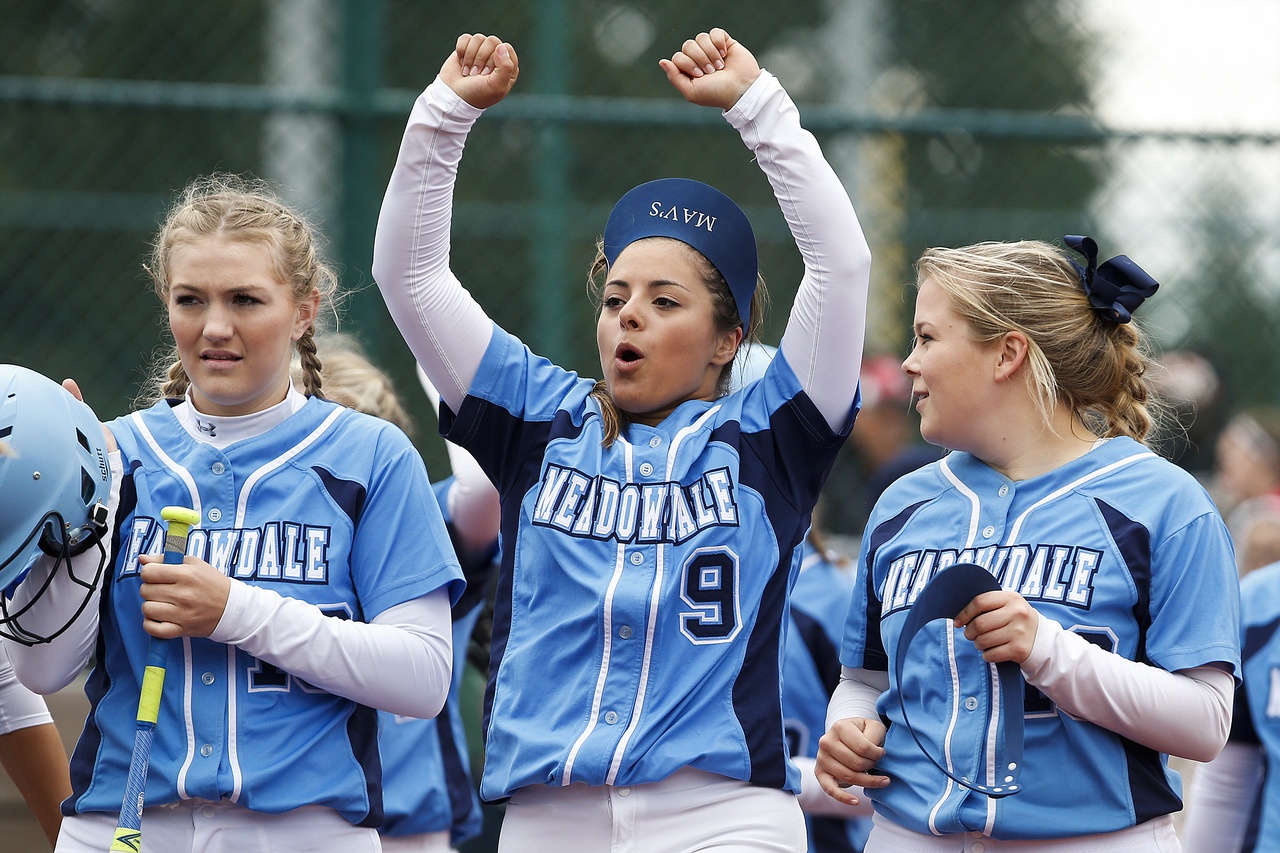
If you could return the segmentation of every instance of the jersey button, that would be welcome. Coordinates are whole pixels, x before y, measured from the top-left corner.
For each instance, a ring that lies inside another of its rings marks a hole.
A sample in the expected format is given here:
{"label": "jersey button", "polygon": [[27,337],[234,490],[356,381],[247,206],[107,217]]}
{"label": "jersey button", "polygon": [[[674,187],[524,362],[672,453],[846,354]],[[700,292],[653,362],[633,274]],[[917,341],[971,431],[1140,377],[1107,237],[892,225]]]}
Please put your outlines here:
{"label": "jersey button", "polygon": [[211,467],[211,472],[216,475],[220,475],[224,473],[226,469],[222,462],[215,462]]}
{"label": "jersey button", "polygon": [[215,507],[208,510],[208,517],[211,522],[219,522],[222,516],[221,510]]}
{"label": "jersey button", "polygon": [[639,471],[641,475],[646,476],[650,476],[653,472],[653,468],[652,464],[646,462],[639,465]]}
{"label": "jersey button", "polygon": [[214,807],[210,806],[206,806],[202,808],[201,813],[205,818],[213,818],[216,813]]}
{"label": "jersey button", "polygon": [[206,744],[201,747],[200,752],[203,757],[208,757],[212,754],[213,750],[212,745]]}
{"label": "jersey button", "polygon": [[630,626],[625,625],[620,627],[618,634],[623,640],[631,638],[632,634],[632,630]]}
{"label": "jersey button", "polygon": [[637,551],[631,554],[630,559],[631,563],[638,566],[643,563],[644,559],[643,554]]}
{"label": "jersey button", "polygon": [[617,789],[618,795],[622,797],[627,797],[631,792],[630,787],[622,787]]}
{"label": "jersey button", "polygon": [[965,708],[970,711],[975,711],[978,707],[978,700],[974,697],[967,697],[964,703]]}
{"label": "jersey button", "polygon": [[201,679],[202,683],[206,685],[210,685],[214,683],[215,677],[212,672],[206,672],[202,674]]}
{"label": "jersey button", "polygon": [[984,853],[985,847],[983,843],[979,842],[974,842],[970,848],[973,853]]}
{"label": "jersey button", "polygon": [[613,711],[608,711],[604,716],[605,722],[611,725],[616,724],[618,720],[618,714]]}
{"label": "jersey button", "polygon": [[1009,488],[1007,484],[1002,485],[998,491],[998,495],[1001,497],[1006,497],[1009,491]]}
{"label": "jersey button", "polygon": [[993,536],[995,532],[995,528],[992,526],[988,526],[983,529],[982,534],[985,538],[989,538]]}
{"label": "jersey button", "polygon": [[650,438],[649,445],[650,447],[654,448],[658,447],[661,443],[661,437],[655,436]]}

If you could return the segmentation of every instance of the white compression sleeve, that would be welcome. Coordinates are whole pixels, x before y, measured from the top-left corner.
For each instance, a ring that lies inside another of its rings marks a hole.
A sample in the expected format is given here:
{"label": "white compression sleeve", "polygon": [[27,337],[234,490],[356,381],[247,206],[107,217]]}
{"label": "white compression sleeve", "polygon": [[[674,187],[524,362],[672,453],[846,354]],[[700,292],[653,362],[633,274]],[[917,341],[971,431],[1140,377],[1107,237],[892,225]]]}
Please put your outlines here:
{"label": "white compression sleeve", "polygon": [[449,269],[452,199],[457,170],[469,131],[481,112],[463,101],[448,85],[438,78],[416,99],[379,215],[374,244],[373,273],[388,308],[406,342],[451,409],[457,411],[472,382],[492,334],[492,322]]}
{"label": "white compression sleeve", "polygon": [[807,393],[832,428],[840,428],[848,416],[859,377],[864,338],[871,260],[871,253],[850,200],[838,176],[824,158],[815,137],[801,126],[797,108],[774,77],[763,70],[759,78],[725,115],[751,149],[771,185],[804,262],[805,273],[795,299],[780,348]]}
{"label": "white compression sleeve", "polygon": [[880,719],[876,706],[878,699],[889,687],[888,672],[853,668],[844,666],[841,672],[841,677],[829,702],[826,720],[826,726],[829,731],[838,720],[858,717],[875,720]]}
{"label": "white compression sleeve", "polygon": [[1197,768],[1190,781],[1190,795],[1187,799],[1186,819],[1181,836],[1185,853],[1240,853],[1252,809],[1263,781],[1263,754],[1260,745],[1233,741],[1227,744],[1216,759]]}
{"label": "white compression sleeve", "polygon": [[1020,666],[1028,683],[1036,687],[1068,714],[1091,722],[1159,752],[1199,761],[1213,760],[1226,742],[1231,719],[1234,679],[1229,673],[1208,665],[1174,673],[1124,658],[1093,644],[1076,633],[1064,630],[1057,622],[1041,615],[1031,655]]}
{"label": "white compression sleeve", "polygon": [[[90,592],[75,579],[87,582],[94,577],[103,553],[95,546],[71,559],[73,576],[65,566],[55,572],[56,560],[43,554],[38,557],[25,580],[16,589],[9,607],[11,613],[20,612],[49,579],[49,586],[18,619],[24,630],[34,634],[48,636],[67,623],[83,602],[83,610],[67,630],[50,642],[30,646],[14,643],[8,645],[13,667],[20,681],[29,689],[39,694],[54,693],[71,683],[87,665],[98,635],[101,583],[112,575],[111,565],[103,565],[103,578]],[[114,529],[123,473],[121,453],[116,450],[107,456],[111,472],[108,526],[101,539],[103,547],[109,549]]]}
{"label": "white compression sleeve", "polygon": [[312,604],[233,580],[226,610],[209,639],[231,644],[316,686],[368,706],[406,716],[431,718],[441,710],[451,685],[452,637],[449,596],[444,588],[387,609],[369,624],[329,616]]}

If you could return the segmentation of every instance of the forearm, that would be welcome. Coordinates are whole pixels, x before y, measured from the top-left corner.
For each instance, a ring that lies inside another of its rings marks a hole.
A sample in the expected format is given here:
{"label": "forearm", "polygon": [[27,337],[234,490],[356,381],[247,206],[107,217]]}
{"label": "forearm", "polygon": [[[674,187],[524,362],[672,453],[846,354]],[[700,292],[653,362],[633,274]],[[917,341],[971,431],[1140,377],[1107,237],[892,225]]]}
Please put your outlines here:
{"label": "forearm", "polygon": [[838,176],[824,157],[815,137],[801,126],[797,108],[772,75],[764,72],[725,116],[739,131],[772,185],[775,195],[804,261],[805,274],[794,301],[780,348],[812,400],[833,428],[840,428],[848,416],[859,375],[864,338],[871,254],[851,202]]}
{"label": "forearm", "polygon": [[1224,746],[1230,725],[1234,682],[1231,674],[1206,666],[1175,673],[1124,658],[1097,646],[1042,615],[1031,654],[1021,667],[1027,682],[1039,689],[1063,711],[1077,718],[1086,720],[1157,751],[1198,761],[1211,761]]}
{"label": "forearm", "polygon": [[826,721],[828,730],[840,719],[855,718],[880,719],[876,706],[879,698],[889,687],[888,672],[852,668],[847,666],[842,668],[840,680],[829,702]]}
{"label": "forearm", "polygon": [[388,609],[368,624],[329,616],[312,604],[240,582],[233,582],[226,610],[209,639],[233,645],[320,688],[368,706],[406,716],[429,718],[439,713],[450,688],[452,660],[451,626],[448,593],[444,588]]}
{"label": "forearm", "polygon": [[468,133],[481,112],[465,103],[438,77],[415,101],[380,212],[374,244],[373,273],[392,316],[415,357],[453,410],[457,411],[470,386],[492,333],[492,322],[449,269],[452,200],[456,176]]}

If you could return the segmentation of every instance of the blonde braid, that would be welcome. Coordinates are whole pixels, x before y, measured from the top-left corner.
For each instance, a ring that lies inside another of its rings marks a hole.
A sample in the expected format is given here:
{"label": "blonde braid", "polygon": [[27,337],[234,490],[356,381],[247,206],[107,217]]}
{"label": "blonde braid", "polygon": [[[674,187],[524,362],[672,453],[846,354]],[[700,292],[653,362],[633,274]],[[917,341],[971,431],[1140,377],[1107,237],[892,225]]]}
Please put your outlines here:
{"label": "blonde braid", "polygon": [[303,376],[304,392],[307,396],[323,397],[323,385],[322,364],[317,351],[314,327],[308,327],[298,341],[296,345],[300,358]]}
{"label": "blonde braid", "polygon": [[184,398],[190,385],[190,381],[180,360],[175,353],[166,374],[160,380],[160,397],[166,399],[179,399]]}

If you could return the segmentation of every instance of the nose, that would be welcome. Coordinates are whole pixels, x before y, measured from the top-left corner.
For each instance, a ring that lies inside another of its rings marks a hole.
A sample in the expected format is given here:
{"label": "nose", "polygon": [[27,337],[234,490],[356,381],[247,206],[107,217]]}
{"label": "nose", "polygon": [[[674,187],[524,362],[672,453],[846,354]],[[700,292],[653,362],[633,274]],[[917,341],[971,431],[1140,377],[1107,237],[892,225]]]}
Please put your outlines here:
{"label": "nose", "polygon": [[915,376],[918,372],[914,367],[915,348],[913,347],[901,364],[902,371],[909,377]]}
{"label": "nose", "polygon": [[637,299],[629,297],[623,305],[618,314],[620,325],[625,329],[635,329],[640,327],[641,321],[640,310]]}
{"label": "nose", "polygon": [[226,311],[215,306],[209,309],[206,315],[202,333],[205,338],[211,341],[222,342],[230,339],[234,332],[234,325]]}

